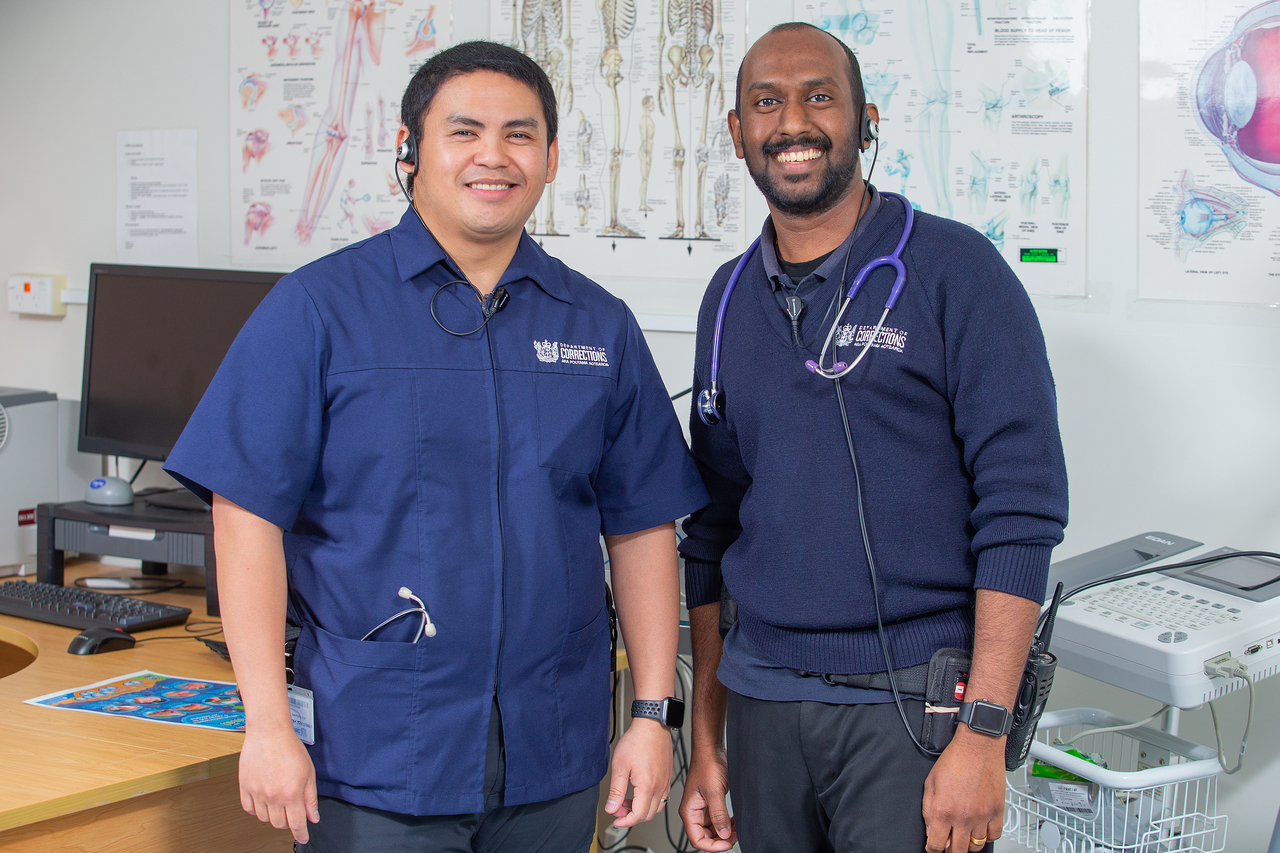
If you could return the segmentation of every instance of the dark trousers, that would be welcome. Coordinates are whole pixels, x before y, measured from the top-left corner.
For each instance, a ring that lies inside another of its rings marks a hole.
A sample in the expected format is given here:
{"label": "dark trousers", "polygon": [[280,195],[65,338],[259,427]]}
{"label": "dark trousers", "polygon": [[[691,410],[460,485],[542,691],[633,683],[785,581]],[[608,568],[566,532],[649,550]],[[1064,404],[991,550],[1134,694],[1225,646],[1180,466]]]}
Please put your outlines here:
{"label": "dark trousers", "polygon": [[[922,853],[927,838],[921,810],[924,782],[933,766],[933,759],[921,753],[910,740],[894,704],[838,705],[815,702],[780,702],[756,700],[729,691],[727,729],[729,783],[737,833],[742,853],[898,853]],[[919,733],[925,708],[922,700],[903,700],[908,719]]]}
{"label": "dark trousers", "polygon": [[500,718],[496,702],[492,710],[485,769],[485,812],[475,814],[416,817],[359,806],[326,796],[319,799],[320,823],[309,825],[310,842],[297,848],[300,853],[490,853],[587,853],[594,837],[599,790],[596,786],[546,802],[502,807],[505,778],[505,754],[502,746]]}

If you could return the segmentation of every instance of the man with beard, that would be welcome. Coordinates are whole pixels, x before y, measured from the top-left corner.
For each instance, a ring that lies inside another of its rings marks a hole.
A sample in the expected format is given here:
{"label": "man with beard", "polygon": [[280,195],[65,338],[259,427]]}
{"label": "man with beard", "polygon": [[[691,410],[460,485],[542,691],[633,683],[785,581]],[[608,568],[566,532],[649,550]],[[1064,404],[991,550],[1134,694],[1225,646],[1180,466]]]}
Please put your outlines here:
{"label": "man with beard", "polygon": [[[993,247],[973,229],[944,219],[911,212],[904,199],[881,194],[862,179],[859,152],[877,137],[878,111],[865,102],[858,63],[843,43],[807,24],[777,26],[751,47],[738,74],[738,103],[728,119],[736,148],[771,208],[757,248],[715,274],[700,309],[691,444],[713,501],[687,521],[682,545],[694,652],[693,759],[680,810],[692,843],[701,850],[786,851],[977,851],[1002,834],[1005,713],[1013,704],[1045,588],[1051,550],[1061,540],[1067,514],[1066,474],[1044,341],[1027,293]],[[920,692],[891,687],[925,671],[933,654],[945,647],[973,652],[958,726],[939,756],[918,747],[927,712]],[[903,266],[871,265],[896,251]],[[844,298],[858,279],[865,279],[855,299]]]}

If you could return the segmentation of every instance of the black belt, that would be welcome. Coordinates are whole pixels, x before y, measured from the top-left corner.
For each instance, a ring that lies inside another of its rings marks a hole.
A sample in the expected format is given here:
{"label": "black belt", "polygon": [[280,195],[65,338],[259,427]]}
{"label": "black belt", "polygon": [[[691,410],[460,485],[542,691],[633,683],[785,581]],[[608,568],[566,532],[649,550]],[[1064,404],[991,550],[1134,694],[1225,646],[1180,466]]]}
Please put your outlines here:
{"label": "black belt", "polygon": [[[817,673],[798,670],[791,670],[801,677],[816,677],[833,686],[840,685],[866,689],[889,691],[891,687],[888,672],[848,674]],[[915,695],[925,695],[928,682],[929,662],[910,667],[894,670],[894,678],[899,692]]]}

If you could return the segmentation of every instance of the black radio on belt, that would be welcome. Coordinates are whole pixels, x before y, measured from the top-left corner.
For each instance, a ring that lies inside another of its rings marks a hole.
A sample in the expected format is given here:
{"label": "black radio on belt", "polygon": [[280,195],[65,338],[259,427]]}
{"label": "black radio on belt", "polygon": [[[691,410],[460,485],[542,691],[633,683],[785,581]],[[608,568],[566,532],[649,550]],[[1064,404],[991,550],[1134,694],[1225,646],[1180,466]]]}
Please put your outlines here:
{"label": "black radio on belt", "polygon": [[1060,582],[1056,587],[1043,627],[1032,643],[1028,661],[1013,711],[1012,727],[1006,745],[1006,768],[1012,770],[1022,765],[1026,758],[1039,721],[1045,709],[1056,669],[1057,659],[1048,649],[1057,610],[1064,586]]}
{"label": "black radio on belt", "polygon": [[1012,710],[984,700],[964,702],[971,661],[969,652],[957,649],[942,649],[935,653],[929,664],[927,685],[925,693],[927,703],[922,743],[927,750],[937,755],[949,742],[958,723],[963,722],[975,731],[995,737],[1007,734],[1005,754],[1006,769],[1012,771],[1024,764],[1039,721],[1044,711],[1053,681],[1057,660],[1048,650],[1063,584],[1058,584],[1039,633],[1033,640]]}

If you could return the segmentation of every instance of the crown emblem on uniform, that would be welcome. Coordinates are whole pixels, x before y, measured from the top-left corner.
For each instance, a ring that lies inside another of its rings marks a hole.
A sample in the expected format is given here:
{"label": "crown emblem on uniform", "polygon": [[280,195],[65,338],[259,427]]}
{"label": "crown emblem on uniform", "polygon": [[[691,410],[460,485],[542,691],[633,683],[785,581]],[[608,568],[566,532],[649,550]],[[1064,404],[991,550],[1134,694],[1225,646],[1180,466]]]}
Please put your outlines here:
{"label": "crown emblem on uniform", "polygon": [[559,348],[558,343],[545,340],[540,342],[535,340],[533,343],[538,360],[542,362],[551,363],[559,362]]}

